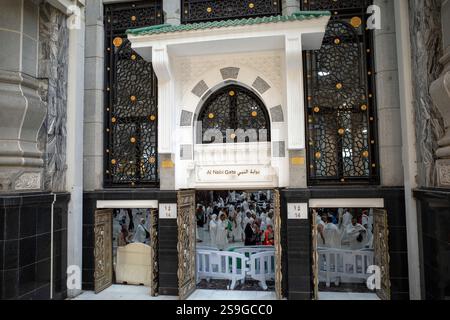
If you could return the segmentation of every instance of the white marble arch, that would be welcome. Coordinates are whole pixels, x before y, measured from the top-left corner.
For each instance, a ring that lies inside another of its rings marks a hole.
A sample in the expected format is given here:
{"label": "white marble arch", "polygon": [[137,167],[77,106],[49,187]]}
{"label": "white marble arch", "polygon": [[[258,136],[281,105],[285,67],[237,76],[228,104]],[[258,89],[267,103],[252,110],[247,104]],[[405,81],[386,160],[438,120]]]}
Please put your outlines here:
{"label": "white marble arch", "polygon": [[[200,188],[195,183],[192,175],[192,171],[195,166],[195,162],[194,155],[196,136],[195,137],[197,117],[204,103],[212,93],[230,84],[239,85],[253,92],[259,97],[266,107],[270,118],[272,156],[271,165],[275,172],[277,177],[275,183],[270,187],[284,187],[288,186],[289,180],[289,167],[287,145],[287,124],[285,102],[281,89],[276,87],[269,79],[269,77],[255,69],[240,65],[229,65],[224,63],[209,71],[191,82],[186,91],[182,93],[179,106],[177,110],[176,139],[176,187],[177,189],[190,188]],[[239,72],[236,78],[223,78],[221,70],[226,68],[238,68]],[[271,111],[272,108],[281,106],[283,115],[283,122],[278,122],[274,121]],[[271,87],[263,92],[259,92],[253,85],[258,78],[263,80]],[[284,156],[274,155],[273,145],[279,142],[284,142]],[[192,92],[200,81],[204,81],[208,88],[199,96]],[[182,112],[188,112],[190,116],[190,125],[182,124]],[[182,154],[186,149],[191,155]],[[259,187],[256,185],[250,184],[246,187]],[[242,187],[246,186],[245,181],[242,181]],[[265,184],[260,187],[267,187]]]}

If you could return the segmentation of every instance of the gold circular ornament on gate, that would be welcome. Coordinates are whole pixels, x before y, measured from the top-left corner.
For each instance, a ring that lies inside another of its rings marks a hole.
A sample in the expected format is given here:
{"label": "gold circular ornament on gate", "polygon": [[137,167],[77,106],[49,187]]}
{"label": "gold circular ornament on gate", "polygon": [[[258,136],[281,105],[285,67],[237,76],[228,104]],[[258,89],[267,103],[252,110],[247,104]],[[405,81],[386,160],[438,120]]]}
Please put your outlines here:
{"label": "gold circular ornament on gate", "polygon": [[337,89],[339,90],[343,88],[343,87],[342,83],[337,83],[336,86]]}
{"label": "gold circular ornament on gate", "polygon": [[334,41],[335,44],[337,45],[341,43],[341,40],[338,38],[337,37]]}
{"label": "gold circular ornament on gate", "polygon": [[137,100],[136,95],[135,97],[134,95],[130,97],[130,99],[133,103],[134,102]]}
{"label": "gold circular ornament on gate", "polygon": [[254,3],[249,3],[249,8],[252,9],[255,7]]}
{"label": "gold circular ornament on gate", "polygon": [[254,111],[251,113],[252,117],[255,117],[259,114],[255,111]]}
{"label": "gold circular ornament on gate", "polygon": [[135,16],[131,16],[131,21],[136,21],[137,19],[137,17]]}
{"label": "gold circular ornament on gate", "polygon": [[215,115],[213,113],[209,113],[208,118],[210,119],[214,119]]}
{"label": "gold circular ornament on gate", "polygon": [[153,164],[157,161],[156,160],[155,157],[151,157],[149,160],[150,163]]}
{"label": "gold circular ornament on gate", "polygon": [[322,155],[321,156],[321,152],[316,152],[315,154],[315,158],[320,159]]}
{"label": "gold circular ornament on gate", "polygon": [[364,151],[362,154],[362,155],[364,158],[368,158],[369,156],[369,152],[368,151]]}
{"label": "gold circular ornament on gate", "polygon": [[112,123],[116,123],[117,120],[114,116],[111,120]]}
{"label": "gold circular ornament on gate", "polygon": [[112,159],[111,162],[112,165],[114,165],[118,162],[114,159]]}
{"label": "gold circular ornament on gate", "polygon": [[345,129],[344,128],[340,128],[338,131],[338,134],[342,136],[345,134]]}
{"label": "gold circular ornament on gate", "polygon": [[211,13],[212,12],[212,8],[210,7],[208,7],[207,10],[208,13]]}
{"label": "gold circular ornament on gate", "polygon": [[120,47],[123,43],[123,39],[120,37],[116,37],[115,39],[114,37],[113,44],[116,47]]}
{"label": "gold circular ornament on gate", "polygon": [[135,142],[136,144],[136,138],[134,137],[133,136],[130,140],[130,142],[134,144]]}
{"label": "gold circular ornament on gate", "polygon": [[312,110],[316,113],[319,113],[320,112],[320,108],[318,107],[316,107]]}
{"label": "gold circular ornament on gate", "polygon": [[363,111],[367,111],[368,107],[368,106],[364,104],[364,105],[361,106],[361,110]]}
{"label": "gold circular ornament on gate", "polygon": [[131,56],[131,60],[136,60],[137,56],[134,54],[132,55]]}
{"label": "gold circular ornament on gate", "polygon": [[229,96],[233,97],[234,95],[235,97],[235,91],[230,91],[229,94]]}
{"label": "gold circular ornament on gate", "polygon": [[361,26],[362,22],[362,21],[360,17],[354,17],[350,20],[350,24],[355,28],[359,28]]}
{"label": "gold circular ornament on gate", "polygon": [[155,121],[156,120],[156,116],[154,115],[152,115],[149,117],[150,121]]}

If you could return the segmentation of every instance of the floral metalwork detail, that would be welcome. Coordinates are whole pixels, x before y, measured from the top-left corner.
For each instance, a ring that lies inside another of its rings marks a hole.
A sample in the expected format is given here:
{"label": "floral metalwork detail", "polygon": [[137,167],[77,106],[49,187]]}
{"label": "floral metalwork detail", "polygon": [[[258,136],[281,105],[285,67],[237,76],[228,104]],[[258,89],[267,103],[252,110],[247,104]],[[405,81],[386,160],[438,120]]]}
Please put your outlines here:
{"label": "floral metalwork detail", "polygon": [[142,1],[140,2],[105,6],[106,61],[105,92],[105,147],[106,151],[105,160],[105,174],[104,185],[109,186],[157,186],[159,182],[157,154],[157,130],[158,126],[157,115],[157,79],[151,63],[146,61],[133,50],[125,34],[126,29],[159,24],[163,23],[161,1]]}
{"label": "floral metalwork detail", "polygon": [[379,266],[381,270],[381,286],[380,290],[377,290],[377,295],[383,300],[390,300],[391,298],[390,267],[389,242],[389,233],[387,216],[387,212],[384,210],[374,209],[373,233],[374,241],[373,239],[374,253],[374,265]]}
{"label": "floral metalwork detail", "polygon": [[283,281],[282,268],[282,250],[281,241],[282,243],[281,234],[281,210],[280,191],[275,189],[274,194],[274,224],[275,246],[275,258],[276,256],[275,264],[276,262],[275,271],[275,288],[277,299],[280,300],[283,298],[282,281]]}
{"label": "floral metalwork detail", "polygon": [[177,222],[178,230],[178,242],[177,246],[178,254],[178,280],[179,296],[180,300],[185,300],[196,288],[196,229],[195,206],[195,191],[180,191],[178,195]]}
{"label": "floral metalwork detail", "polygon": [[[214,136],[209,140],[205,138],[210,136],[207,131],[216,130],[221,132],[223,139],[223,143],[230,142],[256,142],[250,141],[251,133],[250,129],[253,129],[255,134],[255,140],[262,141],[270,141],[270,117],[262,101],[251,91],[242,87],[233,85],[222,88],[210,96],[205,103],[199,115],[199,120],[202,124],[202,136],[197,143],[222,143],[222,141],[215,141],[216,137]],[[227,130],[236,131],[240,129],[250,134],[245,139],[247,141],[239,141],[239,135],[234,132],[229,136]]]}
{"label": "floral metalwork detail", "polygon": [[94,247],[95,270],[94,274],[95,288],[95,292],[98,293],[112,285],[113,264],[112,263],[112,210],[100,210],[95,212],[94,240],[95,238]]}
{"label": "floral metalwork detail", "polygon": [[229,19],[235,19],[247,17],[249,18],[253,17],[272,16],[281,15],[281,0],[201,0],[182,0],[182,24],[210,21],[213,21]]}
{"label": "floral metalwork detail", "polygon": [[374,80],[372,72],[373,62],[372,49],[373,45],[371,31],[366,29],[363,21],[366,21],[365,6],[359,1],[312,1],[304,5],[304,9],[312,10],[327,9],[338,9],[338,4],[342,11],[337,11],[328,25],[322,48],[305,54],[305,83],[307,100],[309,152],[309,179],[311,184],[330,183],[378,183],[378,175],[376,140],[376,110]]}

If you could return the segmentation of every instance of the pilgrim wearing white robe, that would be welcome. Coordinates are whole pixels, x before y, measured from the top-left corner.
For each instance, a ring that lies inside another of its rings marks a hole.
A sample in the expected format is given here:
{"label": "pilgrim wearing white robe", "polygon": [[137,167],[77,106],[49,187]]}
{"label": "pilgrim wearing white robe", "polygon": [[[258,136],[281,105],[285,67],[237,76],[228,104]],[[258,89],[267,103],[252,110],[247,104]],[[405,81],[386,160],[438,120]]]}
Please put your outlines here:
{"label": "pilgrim wearing white robe", "polygon": [[335,224],[331,223],[327,223],[324,228],[325,247],[336,248],[340,248],[341,246],[341,236],[338,228]]}
{"label": "pilgrim wearing white robe", "polygon": [[235,215],[235,222],[232,222],[232,236],[234,240],[234,241],[241,242],[242,240],[243,235],[242,220],[242,213],[240,212],[236,212]]}
{"label": "pilgrim wearing white robe", "polygon": [[[350,224],[348,225],[345,232],[346,236],[349,241],[350,245],[350,249],[355,250],[363,249],[367,242],[367,231],[362,225],[357,223],[356,225]],[[361,233],[362,237],[362,241],[361,242],[357,240],[357,239]]]}
{"label": "pilgrim wearing white robe", "polygon": [[211,244],[210,242],[211,247],[216,245],[217,229],[217,215],[213,214],[211,217],[211,220],[209,224],[210,240]]}
{"label": "pilgrim wearing white robe", "polygon": [[228,231],[227,229],[228,223],[227,219],[223,221],[219,219],[217,225],[216,244],[219,250],[224,250],[226,246],[228,243],[228,239],[227,235]]}

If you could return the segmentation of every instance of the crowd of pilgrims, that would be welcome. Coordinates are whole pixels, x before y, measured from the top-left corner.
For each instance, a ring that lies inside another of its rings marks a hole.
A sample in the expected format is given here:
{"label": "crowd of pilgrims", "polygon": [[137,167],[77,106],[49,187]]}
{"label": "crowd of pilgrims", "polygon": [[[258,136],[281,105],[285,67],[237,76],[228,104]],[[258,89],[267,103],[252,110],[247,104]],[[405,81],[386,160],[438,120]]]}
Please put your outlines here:
{"label": "crowd of pilgrims", "polygon": [[319,247],[323,247],[339,249],[347,249],[356,250],[373,248],[373,209],[353,210],[341,208],[336,210],[326,209],[319,210],[313,209],[313,215],[316,219],[318,235],[317,239]]}
{"label": "crowd of pilgrims", "polygon": [[229,244],[243,244],[247,246],[263,245],[268,246],[274,246],[274,237],[273,220],[274,212],[271,191],[261,191],[252,193],[233,191],[229,191],[227,195],[211,192],[209,200],[201,201],[197,204],[196,212],[197,224],[197,241],[220,250],[226,250]]}

